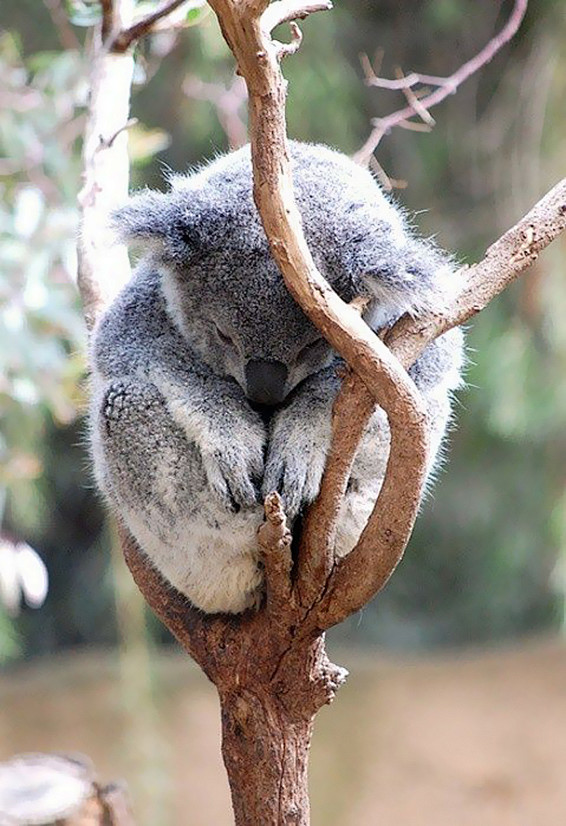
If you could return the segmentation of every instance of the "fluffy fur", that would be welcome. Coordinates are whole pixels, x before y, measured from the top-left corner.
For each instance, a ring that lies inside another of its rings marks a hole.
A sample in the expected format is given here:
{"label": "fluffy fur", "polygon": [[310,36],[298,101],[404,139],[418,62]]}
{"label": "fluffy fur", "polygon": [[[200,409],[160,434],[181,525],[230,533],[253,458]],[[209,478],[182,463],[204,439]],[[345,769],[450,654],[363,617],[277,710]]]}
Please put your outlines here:
{"label": "fluffy fur", "polygon": [[[263,579],[255,535],[263,517],[262,496],[278,489],[291,520],[317,496],[329,443],[332,404],[338,388],[337,357],[287,292],[271,254],[253,202],[249,146],[219,159],[192,175],[173,177],[168,193],[148,191],[136,195],[114,217],[120,239],[140,245],[144,253],[132,279],[100,321],[92,343],[91,443],[97,483],[157,569],[198,607],[207,612],[239,612],[260,603]],[[291,148],[296,196],[309,246],[322,273],[342,298],[370,297],[365,320],[376,330],[407,312],[441,308],[458,289],[449,260],[431,243],[412,236],[400,211],[385,197],[371,175],[337,152],[321,146],[292,143]],[[385,414],[379,408],[370,424],[355,463],[342,510],[337,553],[344,555],[352,549],[377,497],[385,472],[389,435]],[[459,384],[462,359],[461,332],[452,330],[431,345],[410,372],[429,404],[433,443],[431,470],[450,415],[450,393]]]}

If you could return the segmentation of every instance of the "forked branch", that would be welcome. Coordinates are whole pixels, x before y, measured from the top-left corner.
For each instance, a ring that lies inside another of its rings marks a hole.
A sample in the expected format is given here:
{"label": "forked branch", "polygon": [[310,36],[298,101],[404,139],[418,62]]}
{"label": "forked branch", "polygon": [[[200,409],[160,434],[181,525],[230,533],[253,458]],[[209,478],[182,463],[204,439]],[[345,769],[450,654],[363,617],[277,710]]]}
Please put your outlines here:
{"label": "forked branch", "polygon": [[415,115],[420,116],[426,123],[429,110],[455,92],[462,83],[493,59],[503,46],[513,38],[520,26],[527,10],[528,0],[515,0],[514,7],[508,20],[500,32],[491,39],[481,51],[451,75],[444,78],[412,72],[408,75],[399,77],[395,80],[377,77],[367,57],[363,61],[367,85],[388,89],[410,91],[416,84],[425,84],[439,87],[430,93],[419,99],[414,93],[408,96],[409,104],[382,118],[372,120],[373,128],[368,138],[360,150],[354,156],[355,160],[361,164],[366,165],[384,136],[397,126],[411,128],[421,125],[410,120]]}

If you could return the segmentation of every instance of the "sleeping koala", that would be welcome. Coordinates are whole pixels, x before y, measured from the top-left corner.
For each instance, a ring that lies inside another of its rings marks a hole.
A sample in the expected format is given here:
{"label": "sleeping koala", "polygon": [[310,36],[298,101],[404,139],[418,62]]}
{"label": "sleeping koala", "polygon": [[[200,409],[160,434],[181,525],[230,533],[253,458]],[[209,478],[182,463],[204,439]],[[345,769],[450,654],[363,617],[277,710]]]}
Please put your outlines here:
{"label": "sleeping koala", "polygon": [[[95,472],[99,486],[155,567],[196,606],[206,612],[240,612],[261,602],[263,578],[255,534],[263,519],[263,496],[277,490],[291,521],[317,496],[329,445],[332,405],[339,386],[339,359],[289,294],[270,252],[252,197],[252,171],[248,146],[186,176],[173,177],[169,192],[145,191],[134,196],[114,217],[120,239],[137,244],[145,252],[133,277],[99,322],[93,337],[91,355],[92,379],[91,438]],[[359,296],[369,299],[364,317],[374,331],[390,324],[402,314],[441,308],[458,289],[448,260],[429,242],[412,238],[398,209],[385,197],[369,173],[339,153],[322,146],[290,144],[296,197],[308,242],[318,267],[341,298],[348,302]],[[370,423],[355,462],[340,518],[337,554],[351,551],[379,494],[388,455],[389,432],[385,414],[378,408]],[[450,393],[459,384],[462,359],[462,333],[453,330],[430,345],[410,372],[429,405],[432,440],[429,471],[434,464],[450,413]]]}

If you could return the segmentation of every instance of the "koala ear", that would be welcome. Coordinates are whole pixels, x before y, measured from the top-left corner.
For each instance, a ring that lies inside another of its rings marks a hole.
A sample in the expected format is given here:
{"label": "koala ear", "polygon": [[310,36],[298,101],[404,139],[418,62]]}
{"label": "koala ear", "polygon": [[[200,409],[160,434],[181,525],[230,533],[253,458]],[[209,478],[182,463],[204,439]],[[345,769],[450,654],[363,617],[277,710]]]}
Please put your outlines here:
{"label": "koala ear", "polygon": [[126,204],[114,211],[111,217],[111,226],[118,241],[135,244],[148,251],[156,252],[172,263],[177,261],[186,263],[204,251],[219,245],[219,240],[226,235],[231,225],[230,215],[225,215],[222,209],[208,204],[196,191],[170,191],[165,193],[148,189],[132,196]]}
{"label": "koala ear", "polygon": [[125,243],[137,243],[143,246],[154,246],[161,249],[170,230],[171,208],[171,198],[170,194],[160,192],[147,189],[131,197],[127,203],[113,212],[110,221],[111,228],[115,231],[117,239]]}

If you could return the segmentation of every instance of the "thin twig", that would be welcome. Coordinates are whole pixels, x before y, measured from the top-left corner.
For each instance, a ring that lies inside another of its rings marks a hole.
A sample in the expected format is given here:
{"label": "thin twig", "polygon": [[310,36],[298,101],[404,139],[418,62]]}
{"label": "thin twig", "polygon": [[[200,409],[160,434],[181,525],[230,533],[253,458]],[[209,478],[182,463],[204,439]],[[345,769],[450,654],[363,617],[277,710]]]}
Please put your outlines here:
{"label": "thin twig", "polygon": [[[420,117],[424,124],[430,128],[435,125],[435,121],[428,111],[426,107],[411,88],[410,86],[403,86],[402,90],[406,98],[408,103],[416,114]],[[404,76],[401,69],[397,69],[398,78],[401,80]]]}
{"label": "thin twig", "polygon": [[[402,120],[395,126],[405,129],[409,131],[422,132],[431,132],[431,126],[425,123],[416,122],[412,121]],[[377,119],[371,122],[374,123],[378,123],[380,119]]]}
{"label": "thin twig", "polygon": [[301,30],[296,22],[290,22],[291,34],[291,41],[288,43],[284,43],[274,40],[278,50],[278,58],[280,60],[297,52],[301,45],[303,36]]}
{"label": "thin twig", "polygon": [[[447,78],[440,78],[412,73],[406,78],[390,81],[372,82],[371,85],[380,85],[386,88],[395,88],[406,90],[419,82],[426,82],[439,87],[421,101],[419,105],[427,111],[455,92],[462,83],[490,61],[517,32],[526,13],[528,0],[515,0],[514,8],[507,22],[501,31],[489,41],[480,52]],[[372,121],[374,127],[368,138],[360,150],[355,154],[354,158],[359,164],[367,165],[368,161],[383,137],[402,122],[406,122],[417,113],[413,103],[386,116]]]}
{"label": "thin twig", "polygon": [[111,44],[111,48],[114,53],[119,53],[124,52],[140,39],[151,33],[154,29],[157,23],[169,15],[186,2],[188,0],[168,0],[163,5],[154,12],[149,14],[128,28],[119,32]]}
{"label": "thin twig", "polygon": [[[401,90],[412,87],[418,84],[426,84],[436,86],[443,86],[451,83],[451,78],[435,76],[412,72],[408,75],[404,75],[395,79],[384,78],[377,75],[375,70],[366,54],[360,54],[360,60],[367,85],[390,90]],[[381,53],[381,61],[383,58],[383,53]]]}
{"label": "thin twig", "polygon": [[316,11],[332,10],[332,0],[319,0],[319,2],[303,2],[303,0],[276,0],[267,7],[261,18],[262,29],[268,34],[277,26],[283,23],[305,18]]}

